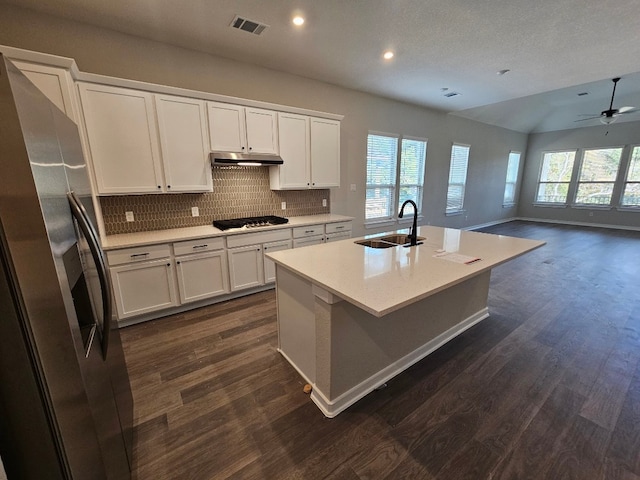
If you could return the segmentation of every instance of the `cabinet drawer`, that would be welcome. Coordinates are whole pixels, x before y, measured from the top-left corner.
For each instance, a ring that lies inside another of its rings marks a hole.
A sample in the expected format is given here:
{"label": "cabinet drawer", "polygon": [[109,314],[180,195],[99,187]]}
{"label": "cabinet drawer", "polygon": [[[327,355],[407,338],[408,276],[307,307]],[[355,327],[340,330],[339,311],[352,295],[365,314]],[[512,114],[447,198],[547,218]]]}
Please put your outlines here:
{"label": "cabinet drawer", "polygon": [[327,224],[325,228],[326,228],[326,232],[327,234],[340,232],[351,231],[352,229],[352,225],[351,221],[344,221],[346,222],[333,223]]}
{"label": "cabinet drawer", "polygon": [[244,234],[230,235],[227,238],[227,244],[228,248],[232,248],[251,245],[258,245],[264,243],[291,239],[291,228],[282,229]]}
{"label": "cabinet drawer", "polygon": [[318,225],[310,225],[301,227],[297,227],[293,229],[293,238],[300,238],[324,234],[324,227],[323,223]]}
{"label": "cabinet drawer", "polygon": [[324,235],[316,235],[318,236],[313,236],[295,239],[293,242],[293,247],[298,248],[311,245],[315,245],[324,243],[325,239]]}
{"label": "cabinet drawer", "polygon": [[351,236],[351,231],[345,231],[343,232],[339,232],[327,234],[325,237],[327,243],[341,240],[350,238]]}
{"label": "cabinet drawer", "polygon": [[209,251],[219,250],[224,248],[224,237],[213,237],[209,238],[206,238],[173,243],[175,256],[182,255],[191,254]]}
{"label": "cabinet drawer", "polygon": [[112,266],[121,264],[171,257],[171,252],[169,244],[162,244],[158,245],[152,245],[115,250],[106,252],[109,265]]}

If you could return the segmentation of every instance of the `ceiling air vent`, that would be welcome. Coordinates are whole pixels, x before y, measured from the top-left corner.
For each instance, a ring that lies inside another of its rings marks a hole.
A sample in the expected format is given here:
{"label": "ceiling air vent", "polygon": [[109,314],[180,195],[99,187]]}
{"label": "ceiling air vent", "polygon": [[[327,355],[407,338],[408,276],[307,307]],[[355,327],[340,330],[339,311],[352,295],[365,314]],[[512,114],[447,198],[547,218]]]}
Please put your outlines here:
{"label": "ceiling air vent", "polygon": [[268,25],[253,21],[236,15],[230,26],[256,35],[260,35],[268,26]]}
{"label": "ceiling air vent", "polygon": [[456,92],[449,92],[444,94],[444,96],[448,98],[457,96],[461,95],[460,93]]}

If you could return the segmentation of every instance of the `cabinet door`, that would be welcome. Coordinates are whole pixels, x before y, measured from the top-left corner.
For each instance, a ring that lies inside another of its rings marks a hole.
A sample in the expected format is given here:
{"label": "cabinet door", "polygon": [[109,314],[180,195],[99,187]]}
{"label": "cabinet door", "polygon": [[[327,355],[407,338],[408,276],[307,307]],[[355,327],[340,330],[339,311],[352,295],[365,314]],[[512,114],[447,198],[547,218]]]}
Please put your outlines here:
{"label": "cabinet door", "polygon": [[113,194],[163,192],[163,185],[158,138],[154,114],[152,94],[145,92],[93,84],[80,84],[79,87],[90,153],[93,164],[99,194]]}
{"label": "cabinet door", "polygon": [[278,113],[278,132],[280,156],[283,158],[284,164],[270,168],[270,181],[272,189],[307,189],[310,185],[310,163],[309,117],[300,115],[285,113]]}
{"label": "cabinet door", "polygon": [[[271,283],[275,282],[276,277],[276,273],[275,264],[272,260],[264,256],[264,277],[265,283]],[[275,252],[292,248],[292,240],[287,241],[267,243],[263,245],[263,253]]]}
{"label": "cabinet door", "polygon": [[171,307],[177,305],[177,298],[175,288],[175,275],[169,259],[151,261],[117,266],[110,269],[118,318],[122,319]]}
{"label": "cabinet door", "polygon": [[245,152],[246,142],[244,107],[230,104],[211,102],[207,102],[209,126],[210,146],[211,151]]}
{"label": "cabinet door", "polygon": [[226,254],[224,250],[197,255],[178,257],[176,259],[176,264],[179,294],[181,303],[186,303],[219,295],[229,293],[228,271]]}
{"label": "cabinet door", "polygon": [[266,110],[246,107],[245,111],[247,144],[248,153],[253,153],[278,154],[277,124],[277,117],[276,112]]}
{"label": "cabinet door", "polygon": [[73,81],[68,70],[63,68],[59,68],[26,62],[12,60],[16,67],[51,101],[62,111],[75,122],[78,123],[78,119],[77,115],[75,102],[73,100]]}
{"label": "cabinet door", "polygon": [[316,118],[311,118],[310,122],[311,164],[311,188],[317,188],[338,187],[340,184],[340,122],[331,120]]}
{"label": "cabinet door", "polygon": [[262,248],[258,245],[235,248],[227,250],[229,263],[230,286],[232,291],[236,291],[265,284],[263,278],[263,263]]}
{"label": "cabinet door", "polygon": [[199,100],[172,96],[156,95],[155,100],[161,147],[162,158],[167,192],[195,192],[212,191],[212,180],[211,167],[208,156],[209,144],[207,136],[205,103]]}

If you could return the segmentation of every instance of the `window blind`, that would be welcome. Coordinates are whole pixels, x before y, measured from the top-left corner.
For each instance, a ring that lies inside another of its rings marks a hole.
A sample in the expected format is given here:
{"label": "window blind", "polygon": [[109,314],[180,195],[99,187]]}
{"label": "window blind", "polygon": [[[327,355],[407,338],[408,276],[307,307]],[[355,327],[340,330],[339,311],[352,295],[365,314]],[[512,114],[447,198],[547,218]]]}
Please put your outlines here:
{"label": "window blind", "polygon": [[365,220],[392,218],[394,214],[393,209],[395,194],[398,142],[398,137],[369,134],[367,141],[367,169],[365,211]]}
{"label": "window blind", "polygon": [[463,210],[465,188],[467,175],[468,161],[470,147],[465,145],[453,144],[451,152],[451,156],[449,178],[447,194],[446,213],[453,213]]}
{"label": "window blind", "polygon": [[[427,142],[423,140],[403,138],[401,145],[401,152],[398,205],[397,210],[399,211],[403,203],[407,200],[413,200],[420,209],[422,202]],[[405,210],[405,214],[413,214],[413,207],[409,204]]]}

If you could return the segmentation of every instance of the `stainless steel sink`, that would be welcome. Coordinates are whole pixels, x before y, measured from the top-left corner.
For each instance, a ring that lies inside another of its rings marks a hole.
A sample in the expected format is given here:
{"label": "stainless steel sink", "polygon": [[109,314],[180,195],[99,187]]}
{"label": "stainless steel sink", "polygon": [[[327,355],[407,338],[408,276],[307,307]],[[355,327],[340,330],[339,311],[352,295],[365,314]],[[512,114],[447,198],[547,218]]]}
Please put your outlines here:
{"label": "stainless steel sink", "polygon": [[[409,235],[405,234],[395,234],[391,235],[364,240],[356,241],[354,243],[368,247],[373,248],[389,248],[401,245],[409,244]],[[425,240],[425,237],[417,237],[417,241]]]}
{"label": "stainless steel sink", "polygon": [[397,246],[397,244],[392,243],[388,242],[378,239],[373,239],[369,240],[363,240],[354,242],[354,243],[368,247],[373,248],[389,248]]}
{"label": "stainless steel sink", "polygon": [[[407,234],[395,234],[391,235],[385,236],[379,238],[380,240],[392,243],[399,245],[403,245],[410,242],[409,235]],[[417,241],[425,240],[425,237],[421,237],[417,236]]]}

